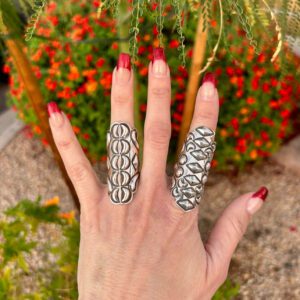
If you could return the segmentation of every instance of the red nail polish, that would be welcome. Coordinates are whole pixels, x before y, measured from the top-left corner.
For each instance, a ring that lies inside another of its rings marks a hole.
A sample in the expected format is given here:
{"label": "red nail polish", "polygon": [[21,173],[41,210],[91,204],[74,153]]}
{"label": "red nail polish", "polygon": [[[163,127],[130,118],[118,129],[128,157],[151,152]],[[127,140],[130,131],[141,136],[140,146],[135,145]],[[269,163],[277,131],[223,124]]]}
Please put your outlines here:
{"label": "red nail polish", "polygon": [[128,69],[130,72],[131,68],[131,59],[129,54],[125,53],[120,53],[117,64],[117,69],[122,68]]}
{"label": "red nail polish", "polygon": [[61,112],[56,103],[55,102],[51,102],[47,104],[47,108],[49,116],[51,116],[51,114],[55,113],[59,113]]}
{"label": "red nail polish", "polygon": [[161,60],[166,61],[165,52],[164,54],[164,49],[161,47],[157,47],[159,48],[154,48],[153,51],[153,61],[157,60]]}
{"label": "red nail polish", "polygon": [[209,72],[207,72],[204,77],[203,79],[203,83],[207,82],[211,82],[216,88],[216,79],[213,73]]}
{"label": "red nail polish", "polygon": [[265,201],[268,195],[268,189],[265,187],[261,187],[259,190],[252,195],[252,198],[259,198],[263,200],[264,201]]}

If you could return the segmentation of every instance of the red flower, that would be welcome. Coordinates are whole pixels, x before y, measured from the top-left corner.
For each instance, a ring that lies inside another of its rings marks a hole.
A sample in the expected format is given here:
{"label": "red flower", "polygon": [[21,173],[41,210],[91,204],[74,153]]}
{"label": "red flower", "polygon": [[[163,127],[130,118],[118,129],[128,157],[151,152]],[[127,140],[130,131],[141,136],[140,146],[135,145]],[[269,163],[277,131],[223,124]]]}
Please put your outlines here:
{"label": "red flower", "polygon": [[263,91],[266,93],[268,93],[270,91],[270,87],[269,84],[265,83],[264,83],[262,87]]}
{"label": "red flower", "polygon": [[176,113],[173,113],[172,118],[173,116],[173,119],[179,122],[183,121],[182,120],[182,115],[178,113],[174,112]]}
{"label": "red flower", "polygon": [[117,50],[118,48],[118,43],[116,42],[114,42],[111,47],[113,48],[111,49]]}
{"label": "red flower", "polygon": [[261,138],[265,141],[269,141],[270,140],[269,135],[266,131],[262,131],[261,134]]}
{"label": "red flower", "polygon": [[259,87],[259,77],[255,76],[252,81],[251,83],[252,87],[253,90],[257,90]]}
{"label": "red flower", "polygon": [[90,135],[87,133],[85,133],[82,135],[83,139],[88,140],[90,139]]}
{"label": "red flower", "polygon": [[193,54],[193,50],[191,49],[187,51],[187,57],[192,58]]}
{"label": "red flower", "polygon": [[245,138],[239,138],[237,141],[236,147],[235,147],[237,151],[241,153],[245,153],[247,149],[247,142]]}
{"label": "red flower", "polygon": [[248,97],[246,101],[247,103],[247,104],[251,105],[255,103],[256,101],[256,99],[252,97]]}
{"label": "red flower", "polygon": [[45,84],[47,88],[51,91],[54,91],[56,88],[57,87],[57,83],[50,78],[48,78],[45,80]]}
{"label": "red flower", "polygon": [[278,84],[278,82],[276,78],[271,78],[271,85],[272,87],[276,87]]}
{"label": "red flower", "polygon": [[11,68],[7,65],[4,65],[3,68],[3,73],[8,74],[11,72]]}
{"label": "red flower", "polygon": [[238,130],[239,126],[239,122],[237,118],[233,118],[230,123],[231,123],[232,127],[236,130]]}
{"label": "red flower", "polygon": [[261,119],[261,123],[264,124],[271,126],[274,126],[274,124],[273,120],[270,119],[266,117],[262,117]]}
{"label": "red flower", "polygon": [[92,63],[93,57],[91,54],[89,54],[87,55],[86,56],[86,62],[89,64],[91,61]]}
{"label": "red flower", "polygon": [[183,101],[185,97],[185,94],[183,93],[176,93],[175,98],[177,101]]}
{"label": "red flower", "polygon": [[105,59],[103,58],[99,58],[96,63],[96,66],[99,68],[101,68],[105,62]]}
{"label": "red flower", "polygon": [[286,109],[286,110],[281,111],[280,114],[282,118],[288,118],[289,117],[291,112],[290,111]]}
{"label": "red flower", "polygon": [[138,49],[138,54],[141,55],[148,49],[144,46],[140,46]]}
{"label": "red flower", "polygon": [[230,67],[226,67],[226,73],[230,76],[231,76],[235,75],[235,71],[234,68]]}
{"label": "red flower", "polygon": [[179,44],[180,44],[178,40],[171,40],[169,44],[169,47],[172,48],[178,48]]}
{"label": "red flower", "polygon": [[140,107],[140,111],[142,112],[146,112],[147,106],[146,104],[141,104]]}
{"label": "red flower", "polygon": [[278,109],[279,107],[279,102],[276,100],[270,100],[269,105],[270,108],[274,109]]}

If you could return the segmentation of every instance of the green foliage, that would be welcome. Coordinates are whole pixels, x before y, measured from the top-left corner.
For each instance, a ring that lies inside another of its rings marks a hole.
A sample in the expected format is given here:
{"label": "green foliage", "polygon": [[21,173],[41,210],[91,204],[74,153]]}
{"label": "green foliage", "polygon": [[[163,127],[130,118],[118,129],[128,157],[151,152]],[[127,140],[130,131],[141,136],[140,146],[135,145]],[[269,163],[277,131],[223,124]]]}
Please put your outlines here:
{"label": "green foliage", "polygon": [[233,300],[235,296],[238,296],[239,294],[239,286],[238,284],[234,284],[230,279],[227,279],[225,282],[219,289],[215,294],[212,300]]}
{"label": "green foliage", "polygon": [[[72,13],[66,12],[64,4],[56,5],[51,2],[36,31],[36,35],[28,45],[28,53],[31,58],[33,69],[40,83],[41,90],[46,102],[55,101],[71,120],[75,132],[83,148],[93,160],[104,160],[106,155],[106,134],[109,124],[111,71],[116,62],[119,50],[114,22],[108,12],[103,11],[101,20],[97,19],[93,7],[72,0]],[[269,60],[275,50],[266,45],[257,57],[245,38],[245,32],[240,28],[238,18],[232,18],[227,21],[225,28],[228,36],[226,45],[220,48],[216,63],[210,68],[217,74],[219,91],[221,98],[221,111],[217,134],[218,145],[214,165],[223,170],[233,166],[241,169],[246,163],[262,160],[271,155],[292,132],[293,117],[299,102],[298,84],[299,74],[295,74],[299,63],[295,56],[292,69],[283,77],[280,61],[271,64]],[[172,76],[172,135],[170,151],[170,157],[174,159],[177,138],[182,119],[184,100],[194,36],[197,24],[193,18],[186,18],[185,33],[185,41],[187,57],[187,69],[182,67],[176,55],[180,42],[173,22],[165,22],[165,50]],[[141,118],[145,117],[147,93],[147,67],[152,55],[152,47],[159,45],[157,26],[149,27],[150,22],[145,14],[140,21],[138,56],[136,63],[137,88],[135,93],[140,104]],[[4,69],[11,72],[11,103],[25,123],[31,125],[33,133],[46,143],[33,111],[29,104],[21,81],[10,63]],[[212,41],[218,38],[218,27],[211,26],[210,37]],[[168,14],[168,18],[176,19],[177,15]]]}
{"label": "green foliage", "polygon": [[[20,201],[17,205],[5,211],[4,216],[0,222],[0,299],[12,300],[19,299],[77,299],[76,271],[77,267],[79,242],[79,226],[72,213],[60,215],[59,208],[56,203],[42,203],[41,198],[37,198],[35,201],[25,200]],[[39,262],[34,261],[38,252]],[[47,230],[47,239],[44,235]]]}

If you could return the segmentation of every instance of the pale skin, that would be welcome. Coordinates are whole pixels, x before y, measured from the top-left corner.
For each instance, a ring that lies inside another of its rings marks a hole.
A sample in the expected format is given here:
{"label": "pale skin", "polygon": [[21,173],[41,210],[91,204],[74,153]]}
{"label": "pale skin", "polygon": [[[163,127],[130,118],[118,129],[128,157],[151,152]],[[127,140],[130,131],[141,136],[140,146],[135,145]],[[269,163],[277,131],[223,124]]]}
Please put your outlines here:
{"label": "pale skin", "polygon": [[[81,232],[78,277],[79,300],[110,299],[143,299],[147,300],[164,299],[180,300],[185,299],[210,299],[226,278],[231,258],[236,247],[243,235],[253,214],[261,208],[263,201],[251,193],[243,195],[231,203],[220,216],[205,245],[202,240],[198,228],[199,209],[185,212],[177,206],[171,194],[169,183],[165,172],[169,142],[171,134],[170,109],[171,99],[171,80],[168,66],[163,59],[158,59],[149,64],[147,112],[145,124],[143,161],[139,186],[132,202],[126,205],[115,205],[111,203],[107,191],[107,187],[99,181],[75,136],[69,121],[63,113],[55,112],[50,114],[50,123],[54,139],[70,178],[73,183],[81,203],[80,226]],[[133,112],[133,71],[126,68],[114,68],[111,99],[111,122],[125,122],[134,127]],[[206,82],[200,88],[197,96],[191,130],[200,125],[216,130],[219,106],[218,91],[211,82]]]}

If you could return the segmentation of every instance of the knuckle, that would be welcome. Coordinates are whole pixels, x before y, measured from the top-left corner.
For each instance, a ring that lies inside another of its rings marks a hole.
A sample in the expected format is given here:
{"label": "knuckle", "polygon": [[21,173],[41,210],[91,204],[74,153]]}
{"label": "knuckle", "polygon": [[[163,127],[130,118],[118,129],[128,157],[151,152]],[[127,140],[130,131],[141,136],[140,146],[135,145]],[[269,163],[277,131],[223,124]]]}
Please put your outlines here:
{"label": "knuckle", "polygon": [[74,139],[70,138],[63,140],[59,140],[57,143],[58,148],[63,151],[68,151],[72,146],[74,142]]}
{"label": "knuckle", "polygon": [[79,162],[73,165],[68,169],[68,173],[73,182],[76,183],[83,182],[81,181],[85,180],[88,175],[89,171],[87,166],[86,164],[82,162]]}
{"label": "knuckle", "polygon": [[170,124],[164,123],[158,123],[151,125],[146,129],[145,133],[145,137],[154,148],[165,148],[166,145],[168,145],[170,139],[171,133],[171,128]]}
{"label": "knuckle", "polygon": [[126,92],[122,93],[117,93],[112,97],[113,101],[117,104],[120,104],[129,102],[129,101],[131,97],[127,94],[129,93],[125,93]]}
{"label": "knuckle", "polygon": [[211,111],[201,111],[201,110],[197,112],[196,113],[195,115],[196,119],[203,120],[208,120],[210,121],[215,120],[216,116],[214,115],[216,114]]}
{"label": "knuckle", "polygon": [[170,88],[165,86],[161,86],[159,87],[152,87],[151,90],[151,94],[152,92],[153,96],[158,97],[164,97],[164,98],[169,96],[170,92]]}

